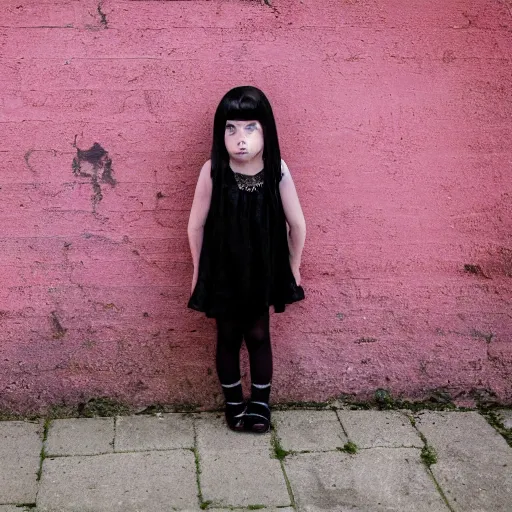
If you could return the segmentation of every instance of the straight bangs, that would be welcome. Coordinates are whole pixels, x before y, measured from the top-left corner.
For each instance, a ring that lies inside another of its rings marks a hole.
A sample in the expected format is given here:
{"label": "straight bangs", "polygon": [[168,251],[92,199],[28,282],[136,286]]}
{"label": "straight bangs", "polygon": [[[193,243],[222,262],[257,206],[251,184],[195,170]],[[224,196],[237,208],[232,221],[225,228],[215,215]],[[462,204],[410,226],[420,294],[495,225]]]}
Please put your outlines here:
{"label": "straight bangs", "polygon": [[245,94],[239,98],[226,98],[226,100],[222,106],[222,116],[225,121],[230,120],[245,121],[256,120],[260,122],[264,121],[264,110],[262,105],[257,99]]}

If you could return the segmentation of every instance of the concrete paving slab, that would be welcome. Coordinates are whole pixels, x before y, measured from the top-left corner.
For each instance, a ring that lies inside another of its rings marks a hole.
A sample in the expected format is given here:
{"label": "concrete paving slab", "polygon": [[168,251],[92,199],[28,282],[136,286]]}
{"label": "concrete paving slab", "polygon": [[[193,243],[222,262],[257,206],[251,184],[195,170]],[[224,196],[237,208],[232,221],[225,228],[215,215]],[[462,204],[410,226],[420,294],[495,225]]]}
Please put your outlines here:
{"label": "concrete paving slab", "polygon": [[218,451],[209,450],[200,452],[200,483],[203,499],[221,507],[247,507],[256,505],[275,506],[290,506],[291,502],[288,492],[284,475],[279,460],[271,458],[268,452],[265,448],[262,453],[258,449],[251,452],[230,452],[226,450]]}
{"label": "concrete paving slab", "polygon": [[481,415],[475,412],[427,412],[416,415],[416,426],[425,436],[429,444],[435,448],[438,454],[438,462],[430,467],[434,475],[454,510],[468,512],[510,512],[512,500],[512,450],[505,441],[486,421]]}
{"label": "concrete paving slab", "polygon": [[348,440],[334,411],[289,410],[291,411],[278,411],[273,414],[272,420],[279,438],[281,447],[285,450],[290,451],[321,451],[334,450],[339,447],[343,447]]}
{"label": "concrete paving slab", "polygon": [[502,421],[505,428],[508,429],[512,429],[512,410],[508,409],[507,410],[503,409],[505,410],[499,410],[498,413]]}
{"label": "concrete paving slab", "polygon": [[34,509],[29,509],[25,507],[18,507],[15,505],[0,505],[0,512],[27,512],[29,511],[34,512]]}
{"label": "concrete paving slab", "polygon": [[95,455],[113,452],[114,430],[114,418],[75,418],[69,419],[53,420],[50,425],[45,446],[46,453],[50,456],[83,455]]}
{"label": "concrete paving slab", "polygon": [[194,427],[192,415],[176,414],[163,414],[159,416],[132,416],[118,417],[116,420],[116,431],[114,447],[115,451],[132,451],[163,450],[194,447]]}
{"label": "concrete paving slab", "polygon": [[270,453],[271,447],[271,434],[258,435],[250,433],[233,432],[226,425],[223,415],[212,413],[202,413],[195,416],[196,420],[197,446],[200,452],[204,451],[250,453]]}
{"label": "concrete paving slab", "polygon": [[387,447],[412,447],[423,448],[423,442],[407,417],[403,414],[397,411],[347,410],[338,410],[337,414],[350,440],[360,448]]}
{"label": "concrete paving slab", "polygon": [[40,457],[42,448],[41,425],[37,423],[18,421],[0,422],[0,503],[4,504],[21,503],[34,503],[37,491],[37,475],[40,464]]}
{"label": "concrete paving slab", "polygon": [[133,453],[108,454],[93,456],[59,457],[52,459],[45,459],[37,502],[37,512],[123,512],[162,511],[176,509],[198,510],[198,505],[195,461],[193,452],[189,450],[173,450],[169,451]]}
{"label": "concrete paving slab", "polygon": [[338,452],[331,452],[293,455],[287,456],[284,463],[298,510],[311,512],[328,510],[333,511],[384,512],[450,512],[437,490],[434,483],[420,459],[420,451],[414,448],[375,448],[362,451],[354,455]]}

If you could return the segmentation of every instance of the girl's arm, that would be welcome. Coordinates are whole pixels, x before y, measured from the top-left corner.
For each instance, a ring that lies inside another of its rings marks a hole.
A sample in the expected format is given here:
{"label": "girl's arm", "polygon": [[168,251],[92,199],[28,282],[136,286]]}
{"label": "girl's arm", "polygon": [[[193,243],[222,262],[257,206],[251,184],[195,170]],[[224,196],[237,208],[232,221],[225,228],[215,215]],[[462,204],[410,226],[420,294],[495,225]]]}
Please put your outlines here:
{"label": "girl's arm", "polygon": [[192,293],[197,281],[199,265],[199,260],[202,246],[204,227],[210,206],[212,190],[211,167],[211,163],[209,159],[203,166],[200,173],[196,187],[188,224],[188,236],[193,263]]}
{"label": "girl's arm", "polygon": [[282,176],[279,187],[282,202],[285,215],[289,228],[288,242],[290,254],[290,263],[292,271],[298,285],[300,285],[300,273],[299,269],[301,261],[301,256],[305,241],[306,231],[306,226],[304,217],[294,183],[286,163],[282,160]]}

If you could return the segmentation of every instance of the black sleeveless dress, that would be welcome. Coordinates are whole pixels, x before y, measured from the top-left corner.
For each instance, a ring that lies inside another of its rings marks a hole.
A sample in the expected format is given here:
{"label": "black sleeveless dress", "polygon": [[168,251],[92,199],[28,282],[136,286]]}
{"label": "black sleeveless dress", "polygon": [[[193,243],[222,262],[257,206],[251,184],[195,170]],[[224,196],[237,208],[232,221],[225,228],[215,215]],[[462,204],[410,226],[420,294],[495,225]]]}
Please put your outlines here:
{"label": "black sleeveless dress", "polygon": [[269,188],[265,183],[265,174],[264,170],[253,176],[235,173],[228,167],[221,171],[220,179],[213,178],[212,200],[205,225],[199,265],[198,280],[188,304],[189,308],[205,313],[207,317],[220,318],[259,316],[265,313],[273,305],[276,312],[283,312],[286,304],[304,299],[304,290],[297,285],[290,266],[286,224],[280,196],[277,191],[277,205],[272,206],[269,196]]}

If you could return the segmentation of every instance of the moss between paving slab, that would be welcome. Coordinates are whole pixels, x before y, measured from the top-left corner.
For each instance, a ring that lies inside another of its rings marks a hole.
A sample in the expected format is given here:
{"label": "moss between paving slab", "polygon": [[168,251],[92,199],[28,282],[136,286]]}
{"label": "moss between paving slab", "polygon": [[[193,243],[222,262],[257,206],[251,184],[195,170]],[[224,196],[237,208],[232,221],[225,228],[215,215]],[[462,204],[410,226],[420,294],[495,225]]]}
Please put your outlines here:
{"label": "moss between paving slab", "polygon": [[[200,476],[201,472],[200,461],[199,453],[196,446],[190,450],[193,452],[195,461],[196,471],[196,481],[198,490],[198,494],[197,494],[201,509],[204,510],[213,502],[209,501],[205,501],[203,498],[200,481]],[[194,445],[195,443],[195,432],[194,434]]]}
{"label": "moss between paving slab", "polygon": [[212,501],[206,500],[205,502],[202,492],[200,478],[201,472],[200,459],[199,452],[197,446],[197,433],[195,423],[194,425],[194,446],[191,450],[194,455],[196,470],[196,480],[198,492],[197,496],[199,501],[199,505],[202,511],[206,509],[212,504]]}
{"label": "moss between paving slab", "polygon": [[366,409],[393,410],[409,410],[413,411],[426,410],[460,410],[463,408],[458,408],[451,399],[448,393],[440,391],[432,392],[429,398],[419,401],[413,401],[392,396],[391,392],[386,389],[380,388],[374,391],[373,400],[363,401],[354,401],[346,396],[344,402],[349,409]]}
{"label": "moss between paving slab", "polygon": [[[271,437],[271,443],[274,455],[277,460],[282,461],[289,455],[301,454],[308,453],[312,452],[309,450],[303,450],[299,451],[291,450],[285,450],[282,446],[279,438],[276,432],[275,426],[273,425]],[[358,453],[359,448],[353,441],[349,441],[342,447],[337,447],[336,450],[352,454]]]}
{"label": "moss between paving slab", "polygon": [[502,420],[498,412],[495,410],[482,409],[480,412],[488,422],[492,426],[502,435],[510,447],[512,447],[512,429],[507,429],[504,425]]}
{"label": "moss between paving slab", "polygon": [[424,445],[421,451],[421,459],[429,469],[432,464],[437,463],[437,454],[434,448],[428,442],[425,436],[417,427],[415,418],[408,414],[404,414],[410,421],[413,428],[414,428],[424,444]]}
{"label": "moss between paving slab", "polygon": [[450,512],[456,512],[451,505],[441,487],[437,481],[430,467],[429,468],[428,466],[427,471],[433,482],[439,494]]}
{"label": "moss between paving slab", "polygon": [[420,456],[422,461],[425,465],[426,469],[436,488],[439,494],[446,505],[450,512],[455,512],[448,500],[443,490],[437,481],[433,473],[431,466],[438,462],[438,457],[434,447],[429,444],[427,439],[423,433],[417,428],[415,418],[409,414],[405,414],[410,421],[413,428],[414,428],[424,444]]}
{"label": "moss between paving slab", "polygon": [[284,464],[284,458],[292,452],[283,449],[280,443],[280,440],[276,432],[274,425],[272,425],[271,436],[271,444],[273,448],[275,457],[278,459],[281,466],[290,500],[291,508],[296,509],[295,499],[293,493],[290,481],[289,481]]}
{"label": "moss between paving slab", "polygon": [[280,440],[276,432],[275,426],[273,424],[271,434],[271,444],[273,449],[274,455],[276,459],[281,461],[292,452],[283,449],[280,443]]}
{"label": "moss between paving slab", "polygon": [[377,409],[380,410],[409,410],[413,411],[428,410],[444,411],[451,410],[475,410],[462,407],[457,407],[453,402],[448,392],[442,389],[434,390],[431,392],[429,398],[419,401],[413,401],[392,396],[391,392],[386,389],[380,388],[376,389],[371,400],[361,401],[349,395],[344,395],[324,401],[319,402],[307,401],[298,401],[284,402],[274,405],[274,409],[278,410],[299,409],[330,409],[369,410]]}
{"label": "moss between paving slab", "polygon": [[37,474],[36,480],[39,482],[41,478],[42,474],[44,460],[46,459],[47,455],[45,447],[45,443],[48,437],[48,433],[51,422],[51,419],[47,418],[44,423],[43,433],[42,446],[40,454],[40,462]]}

